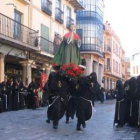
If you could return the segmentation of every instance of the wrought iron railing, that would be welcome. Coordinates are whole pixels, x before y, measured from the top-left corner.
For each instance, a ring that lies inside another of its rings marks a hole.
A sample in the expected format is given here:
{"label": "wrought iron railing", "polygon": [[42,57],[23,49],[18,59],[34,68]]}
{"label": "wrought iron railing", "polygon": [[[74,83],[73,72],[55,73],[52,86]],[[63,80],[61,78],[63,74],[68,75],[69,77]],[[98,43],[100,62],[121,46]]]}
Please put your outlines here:
{"label": "wrought iron railing", "polygon": [[95,44],[81,44],[80,51],[83,52],[89,52],[87,51],[98,53],[102,55],[103,57],[103,52],[102,47],[100,47]]}
{"label": "wrought iron railing", "polygon": [[107,72],[111,72],[111,67],[107,65],[104,66],[104,71]]}
{"label": "wrought iron railing", "polygon": [[67,17],[66,27],[69,28],[72,23],[74,23],[74,21],[71,17]]}
{"label": "wrought iron railing", "polygon": [[4,15],[0,13],[0,34],[1,34],[7,37],[11,38],[15,40],[17,40],[21,42],[32,46],[36,46],[35,44],[38,33],[38,32],[32,29],[31,29],[24,25]]}
{"label": "wrought iron railing", "polygon": [[41,51],[43,51],[49,54],[50,54],[54,55],[56,52],[57,51],[53,44],[54,43],[46,39],[41,36],[39,36],[38,39],[38,45]]}
{"label": "wrought iron railing", "polygon": [[49,0],[42,0],[42,11],[48,14],[48,15],[52,15],[52,2]]}
{"label": "wrought iron railing", "polygon": [[62,18],[64,18],[63,15],[64,14],[62,10],[59,8],[54,9],[56,10],[55,13],[55,20],[62,24],[63,24],[64,19]]}

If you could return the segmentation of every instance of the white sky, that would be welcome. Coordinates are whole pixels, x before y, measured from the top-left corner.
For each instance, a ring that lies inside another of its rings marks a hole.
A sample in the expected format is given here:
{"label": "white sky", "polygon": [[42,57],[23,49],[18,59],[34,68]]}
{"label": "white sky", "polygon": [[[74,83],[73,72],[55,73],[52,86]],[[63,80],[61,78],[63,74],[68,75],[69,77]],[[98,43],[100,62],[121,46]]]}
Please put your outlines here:
{"label": "white sky", "polygon": [[140,50],[140,0],[104,0],[105,5],[104,14],[104,21],[108,21],[110,24],[110,25],[120,39],[122,46],[124,49],[126,53],[126,56],[130,56],[132,53],[137,51]]}

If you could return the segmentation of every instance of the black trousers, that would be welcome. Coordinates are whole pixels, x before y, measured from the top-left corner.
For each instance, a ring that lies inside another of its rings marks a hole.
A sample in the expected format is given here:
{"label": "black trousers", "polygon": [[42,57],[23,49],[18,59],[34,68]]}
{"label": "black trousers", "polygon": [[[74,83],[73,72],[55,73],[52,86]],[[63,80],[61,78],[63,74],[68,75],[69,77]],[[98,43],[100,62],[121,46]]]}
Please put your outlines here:
{"label": "black trousers", "polygon": [[3,106],[2,97],[0,97],[0,113],[3,112]]}
{"label": "black trousers", "polygon": [[7,94],[7,105],[8,111],[12,111],[12,91],[9,91]]}
{"label": "black trousers", "polygon": [[8,98],[7,94],[3,94],[2,96],[2,100],[3,112],[7,111],[8,109]]}
{"label": "black trousers", "polygon": [[24,109],[26,105],[25,102],[25,94],[23,93],[19,93],[19,107],[20,109]]}
{"label": "black trousers", "polygon": [[12,110],[16,110],[14,111],[19,110],[19,92],[18,91],[14,91],[12,95]]}

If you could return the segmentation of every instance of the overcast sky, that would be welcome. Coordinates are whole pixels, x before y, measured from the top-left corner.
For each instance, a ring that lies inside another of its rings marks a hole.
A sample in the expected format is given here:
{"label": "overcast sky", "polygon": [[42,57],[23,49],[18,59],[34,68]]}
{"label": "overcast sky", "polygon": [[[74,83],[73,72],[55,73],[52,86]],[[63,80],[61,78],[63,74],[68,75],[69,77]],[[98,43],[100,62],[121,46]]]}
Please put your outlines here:
{"label": "overcast sky", "polygon": [[110,24],[112,28],[116,33],[119,36],[122,46],[124,49],[126,53],[126,56],[130,56],[132,53],[137,51],[140,50],[140,0],[104,0],[105,5],[104,14],[104,21],[108,21]]}

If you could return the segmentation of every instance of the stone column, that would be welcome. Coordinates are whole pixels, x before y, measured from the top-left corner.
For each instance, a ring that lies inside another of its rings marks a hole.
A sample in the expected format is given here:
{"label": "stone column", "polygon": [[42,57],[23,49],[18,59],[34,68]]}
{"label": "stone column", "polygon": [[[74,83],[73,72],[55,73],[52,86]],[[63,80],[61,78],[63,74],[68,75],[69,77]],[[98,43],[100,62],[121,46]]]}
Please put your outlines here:
{"label": "stone column", "polygon": [[94,62],[96,63],[95,66],[95,71],[97,75],[97,80],[99,80],[99,61],[96,61],[98,62]]}
{"label": "stone column", "polygon": [[5,55],[0,53],[0,82],[4,81],[4,61]]}
{"label": "stone column", "polygon": [[104,75],[104,89],[106,89],[106,77]]}
{"label": "stone column", "polygon": [[20,64],[22,64],[23,68],[23,83],[24,81],[26,85],[30,85],[29,84],[32,80],[32,70],[31,66],[33,62],[33,60],[28,60],[26,61],[21,61]]}
{"label": "stone column", "polygon": [[93,71],[93,60],[91,59],[85,59],[86,63],[86,75],[88,75],[92,73]]}
{"label": "stone column", "polygon": [[98,76],[98,80],[99,84],[103,87],[102,78],[103,80],[103,71],[104,73],[103,69],[103,65],[101,64],[99,65]]}
{"label": "stone column", "polygon": [[116,80],[114,80],[114,90],[116,87]]}
{"label": "stone column", "polygon": [[107,85],[108,87],[107,83],[108,85],[107,80],[107,76],[105,79],[105,88],[107,91]]}
{"label": "stone column", "polygon": [[110,79],[108,79],[108,90],[110,90]]}

